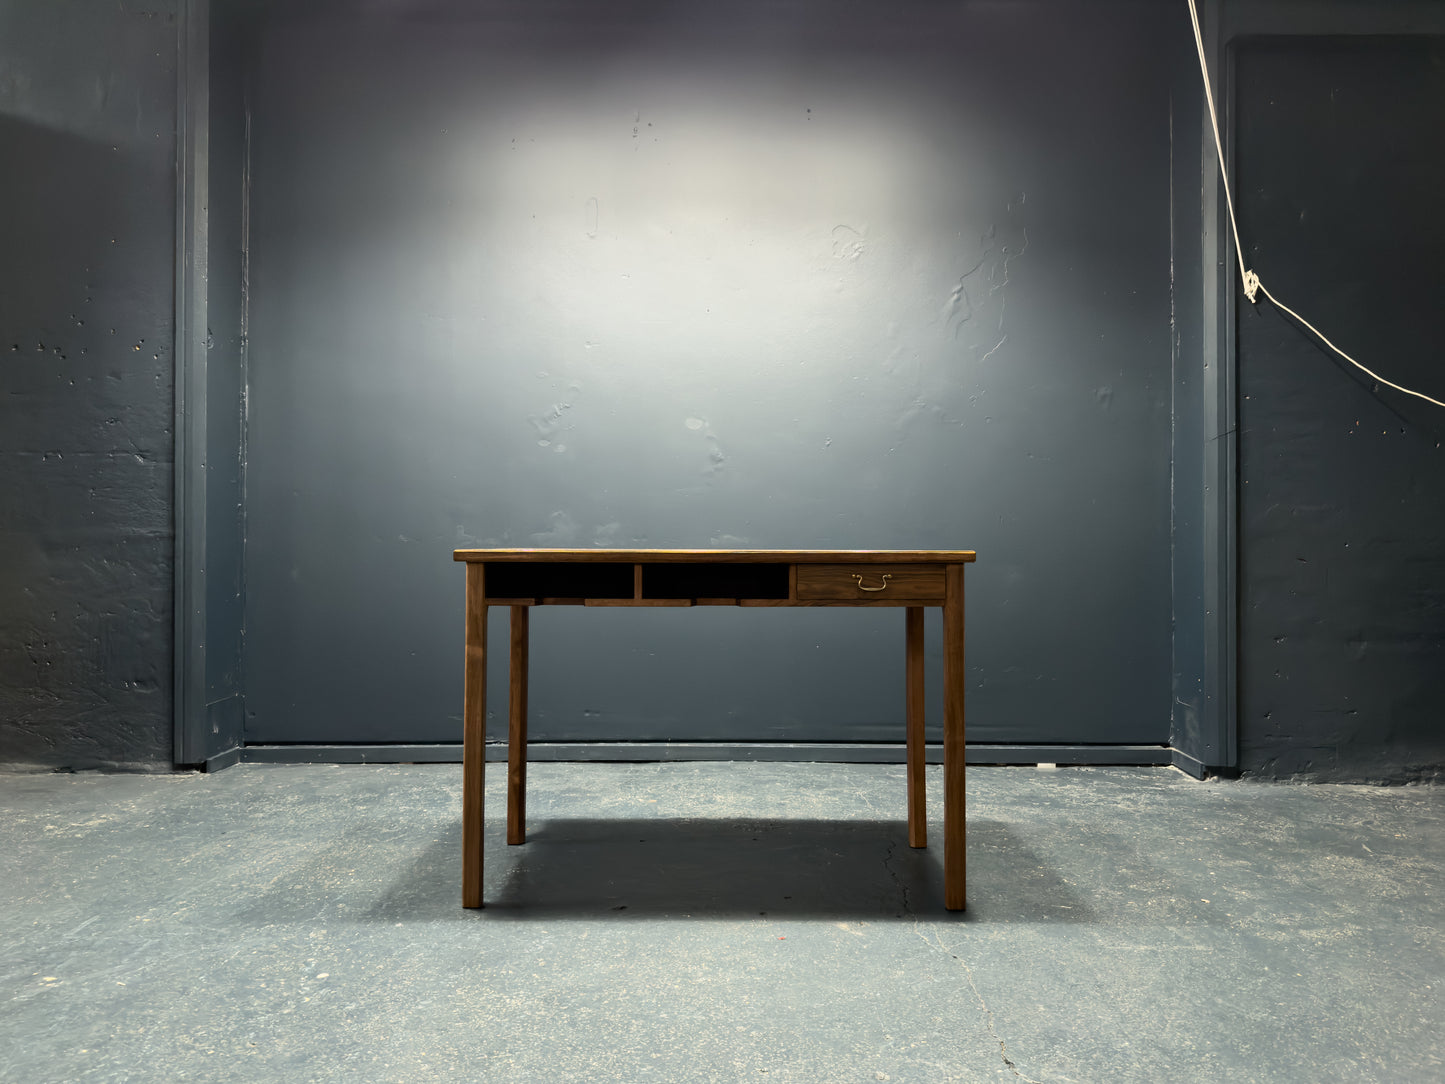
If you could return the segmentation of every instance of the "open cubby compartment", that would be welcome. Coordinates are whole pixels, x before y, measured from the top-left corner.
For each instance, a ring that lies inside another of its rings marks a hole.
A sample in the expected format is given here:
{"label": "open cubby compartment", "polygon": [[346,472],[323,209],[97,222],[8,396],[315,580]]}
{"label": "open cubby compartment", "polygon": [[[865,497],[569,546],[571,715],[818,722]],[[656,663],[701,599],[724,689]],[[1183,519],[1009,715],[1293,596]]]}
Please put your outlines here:
{"label": "open cubby compartment", "polygon": [[619,562],[490,562],[486,564],[485,587],[487,596],[497,598],[571,598],[632,599],[634,594],[634,564]]}
{"label": "open cubby compartment", "polygon": [[789,565],[762,563],[659,563],[641,565],[641,595],[643,599],[769,599],[786,600],[789,596]]}

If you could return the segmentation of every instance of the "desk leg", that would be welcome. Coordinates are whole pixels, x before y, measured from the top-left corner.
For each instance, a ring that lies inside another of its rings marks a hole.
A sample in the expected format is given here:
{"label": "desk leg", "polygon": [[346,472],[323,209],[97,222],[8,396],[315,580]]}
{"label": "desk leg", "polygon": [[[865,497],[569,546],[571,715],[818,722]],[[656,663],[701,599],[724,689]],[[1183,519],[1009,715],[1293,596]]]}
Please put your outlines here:
{"label": "desk leg", "polygon": [[487,628],[483,564],[468,562],[466,566],[466,632],[462,820],[462,884],[463,906],[467,908],[482,908],[483,810],[486,700],[486,650]]}
{"label": "desk leg", "polygon": [[510,703],[508,769],[507,843],[512,844],[525,843],[525,800],[527,753],[528,642],[529,626],[529,606],[512,606],[511,611],[510,670],[509,695]]}
{"label": "desk leg", "polygon": [[906,611],[906,763],[909,846],[920,849],[927,846],[926,813],[924,706],[924,607],[909,606]]}
{"label": "desk leg", "polygon": [[965,749],[964,566],[959,564],[946,565],[946,592],[943,613],[944,690],[944,860],[945,907],[950,910],[963,910],[966,905]]}

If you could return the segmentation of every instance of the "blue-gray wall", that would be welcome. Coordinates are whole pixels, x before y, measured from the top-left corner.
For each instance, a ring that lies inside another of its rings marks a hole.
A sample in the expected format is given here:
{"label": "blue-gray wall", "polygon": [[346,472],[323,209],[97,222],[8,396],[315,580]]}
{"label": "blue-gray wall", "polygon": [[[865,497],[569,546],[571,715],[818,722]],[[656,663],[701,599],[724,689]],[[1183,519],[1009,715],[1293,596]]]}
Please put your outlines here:
{"label": "blue-gray wall", "polygon": [[173,354],[177,18],[174,0],[127,5],[81,0],[0,2],[0,761],[70,766],[164,766],[171,761]]}
{"label": "blue-gray wall", "polygon": [[[263,31],[255,76],[245,657],[248,742],[457,741],[461,706],[456,670],[463,579],[446,557],[455,545],[973,547],[981,559],[969,575],[969,731],[976,742],[1165,744],[1170,718],[1170,51],[1188,43],[1184,25],[1151,4],[792,3],[674,4],[429,5],[429,13],[272,20]],[[534,619],[533,733],[538,739],[900,740],[901,614],[544,612]]]}
{"label": "blue-gray wall", "polygon": [[[973,544],[982,558],[971,572],[971,737],[1001,738],[1020,722],[1071,737],[1079,720],[1119,719],[1220,756],[1221,645],[1219,540],[1229,536],[1210,469],[1239,440],[1239,766],[1256,776],[1398,780],[1438,774],[1445,752],[1438,715],[1442,630],[1438,415],[1362,384],[1265,308],[1241,313],[1238,398],[1204,366],[1230,364],[1236,339],[1220,288],[1217,207],[1182,6],[1058,3],[956,6],[987,30],[959,70],[897,60],[916,24],[885,18],[857,85],[895,95],[850,101],[835,70],[859,24],[809,47],[807,34],[743,44],[758,64],[800,48],[817,62],[757,81],[756,101],[780,84],[824,91],[814,119],[764,114],[739,126],[735,78],[717,109],[739,147],[823,121],[882,122],[907,155],[870,165],[885,181],[904,159],[970,169],[979,186],[952,198],[938,185],[892,216],[864,200],[868,232],[842,215],[812,264],[771,292],[741,273],[718,290],[720,316],[749,296],[779,318],[732,341],[677,334],[706,324],[661,317],[655,333],[712,361],[710,382],[659,370],[657,348],[605,304],[579,310],[612,332],[594,341],[546,297],[576,298],[567,276],[512,298],[467,243],[508,241],[505,221],[480,228],[481,193],[444,182],[470,176],[465,140],[498,132],[515,97],[442,136],[375,94],[401,71],[417,76],[407,102],[486,87],[489,76],[421,56],[447,3],[408,4],[414,28],[390,44],[399,69],[356,67],[378,44],[358,22],[318,45],[317,72],[357,75],[357,85],[325,87],[305,65],[305,31],[276,29],[259,52],[213,55],[208,524],[217,563],[207,577],[206,706],[228,727],[246,694],[254,729],[319,713],[341,679],[277,682],[264,665],[340,631],[317,659],[354,678],[357,654],[389,663],[361,717],[405,720],[406,736],[431,737],[457,697],[458,584],[445,555],[452,545],[498,541],[802,544]],[[61,767],[171,763],[173,332],[178,29],[174,2],[130,10],[100,0],[0,1],[0,416],[0,760]],[[1242,222],[1261,275],[1387,372],[1430,388],[1440,213],[1422,193],[1438,190],[1439,71],[1339,49],[1304,54],[1284,128],[1263,83],[1290,69],[1252,64],[1244,35],[1441,34],[1438,3],[1207,3],[1206,19],[1237,52],[1231,134],[1276,152],[1239,160]],[[895,628],[779,628],[817,655],[783,673],[777,634],[727,627],[733,615],[681,615],[657,663],[653,625],[562,628],[553,650],[606,648],[624,673],[598,703],[558,696],[550,723],[590,708],[603,728],[668,728],[668,695],[633,710],[620,691],[649,667],[684,668],[686,686],[719,703],[714,736],[734,735],[737,713],[784,724],[820,710],[866,738],[893,697],[838,693],[821,705],[786,700],[789,681],[810,689],[896,643]],[[282,289],[249,302],[244,273],[245,69],[265,56],[302,115],[255,131],[256,213],[272,216],[252,272],[303,285],[335,321],[286,312]],[[541,217],[560,253],[582,258],[641,224],[611,197],[537,189],[504,202],[557,200]],[[642,84],[688,28],[653,25],[637,38],[636,99],[616,142],[702,111],[685,95],[647,98]],[[424,420],[360,439],[340,426],[308,438],[284,412],[287,380],[302,399]],[[298,573],[294,594],[340,604],[338,622],[289,603],[264,577],[244,623],[243,539],[257,564]],[[958,326],[956,368],[923,321],[949,269],[975,308]],[[821,318],[806,336],[789,292],[825,282],[830,268],[864,280],[860,306],[815,298]],[[721,359],[749,345],[747,379],[781,359],[778,395],[744,392]],[[918,277],[917,312],[894,329],[836,330],[906,296]],[[397,619],[357,624],[348,587],[380,581]],[[356,497],[354,477],[368,470],[418,491],[379,509]],[[319,562],[308,540],[329,526],[356,543],[345,576]],[[688,660],[720,637],[757,690]],[[505,477],[428,458],[432,430]],[[487,339],[488,297],[528,339]],[[272,411],[243,430],[247,369]],[[643,368],[589,370],[590,356],[622,348]],[[533,103],[569,93],[554,54]],[[1382,77],[1393,95],[1385,126],[1362,104]],[[396,213],[392,234],[361,230],[357,207]],[[939,124],[959,103],[918,97],[929,84],[960,96],[966,125]],[[355,168],[342,177],[303,140],[319,139]],[[577,45],[582,72],[613,48],[603,37]],[[1290,170],[1346,146],[1349,168]],[[653,286],[675,301],[705,296],[682,280]],[[1105,185],[1107,158],[1131,165],[1125,188]],[[243,335],[271,320],[266,360]],[[648,481],[633,491],[609,479],[622,464]],[[1221,397],[1239,412],[1239,434],[1220,429]],[[855,485],[870,486],[867,517],[848,511]],[[1347,210],[1412,176],[1364,216]],[[388,134],[367,159],[363,119]],[[1316,100],[1325,82],[1346,94],[1348,108]],[[286,496],[287,470],[307,485],[307,502]],[[1063,662],[1061,644],[1086,645],[1085,664]],[[486,381],[462,364],[483,343]],[[1089,60],[1082,96],[1062,78]],[[288,175],[319,186],[288,194],[275,188]],[[867,193],[856,170],[831,193]],[[645,396],[672,408],[653,419],[634,402]],[[807,190],[786,174],[768,198]],[[358,313],[355,291],[391,307]],[[591,101],[601,123],[622,95]],[[968,244],[984,264],[952,267]],[[630,165],[615,155],[613,196]],[[323,358],[348,380],[326,386]],[[614,162],[600,141],[584,161]],[[1001,287],[1003,247],[1018,249]],[[458,437],[464,414],[487,426]],[[868,269],[893,254],[891,277]]]}
{"label": "blue-gray wall", "polygon": [[[1241,473],[1240,741],[1245,772],[1331,779],[1431,777],[1445,771],[1445,450],[1445,410],[1383,387],[1322,348],[1287,315],[1265,302],[1240,307]],[[1382,377],[1445,401],[1441,297],[1445,292],[1445,141],[1445,36],[1264,37],[1240,41],[1235,56],[1239,97],[1257,107],[1240,113],[1235,156],[1247,256],[1268,289]]]}

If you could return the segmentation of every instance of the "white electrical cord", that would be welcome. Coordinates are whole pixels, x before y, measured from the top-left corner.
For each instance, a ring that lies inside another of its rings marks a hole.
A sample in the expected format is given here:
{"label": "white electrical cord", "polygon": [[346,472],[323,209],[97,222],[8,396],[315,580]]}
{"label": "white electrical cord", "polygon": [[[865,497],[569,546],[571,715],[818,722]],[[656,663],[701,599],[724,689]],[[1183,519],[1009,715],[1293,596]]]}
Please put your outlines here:
{"label": "white electrical cord", "polygon": [[1292,316],[1312,332],[1330,349],[1379,383],[1408,395],[1420,398],[1437,406],[1445,407],[1445,402],[1394,383],[1376,374],[1340,349],[1306,319],[1274,297],[1262,283],[1256,273],[1245,266],[1243,248],[1240,241],[1215,105],[1213,97],[1198,13],[1195,0],[1188,0],[1204,86],[1211,121],[1223,186],[1239,264],[1243,291],[1250,303],[1257,303],[1257,293],[1262,292],[1277,307]]}

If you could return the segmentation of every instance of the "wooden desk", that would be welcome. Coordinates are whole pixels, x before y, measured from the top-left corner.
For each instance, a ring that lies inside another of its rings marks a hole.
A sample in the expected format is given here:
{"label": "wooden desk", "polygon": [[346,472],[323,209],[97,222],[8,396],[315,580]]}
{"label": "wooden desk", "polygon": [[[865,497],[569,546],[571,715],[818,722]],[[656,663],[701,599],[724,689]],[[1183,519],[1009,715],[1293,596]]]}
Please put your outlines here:
{"label": "wooden desk", "polygon": [[938,606],[943,609],[944,697],[944,904],[951,911],[965,908],[964,564],[975,561],[974,551],[632,550],[610,549],[466,549],[454,551],[454,560],[466,563],[466,640],[463,781],[463,907],[482,907],[483,787],[486,699],[487,607],[508,606],[511,610],[507,843],[524,843],[529,613],[533,606],[564,605],[646,607],[708,605],[901,607],[905,609],[905,695],[908,835],[911,847],[926,847],[924,767],[924,700],[923,607]]}

